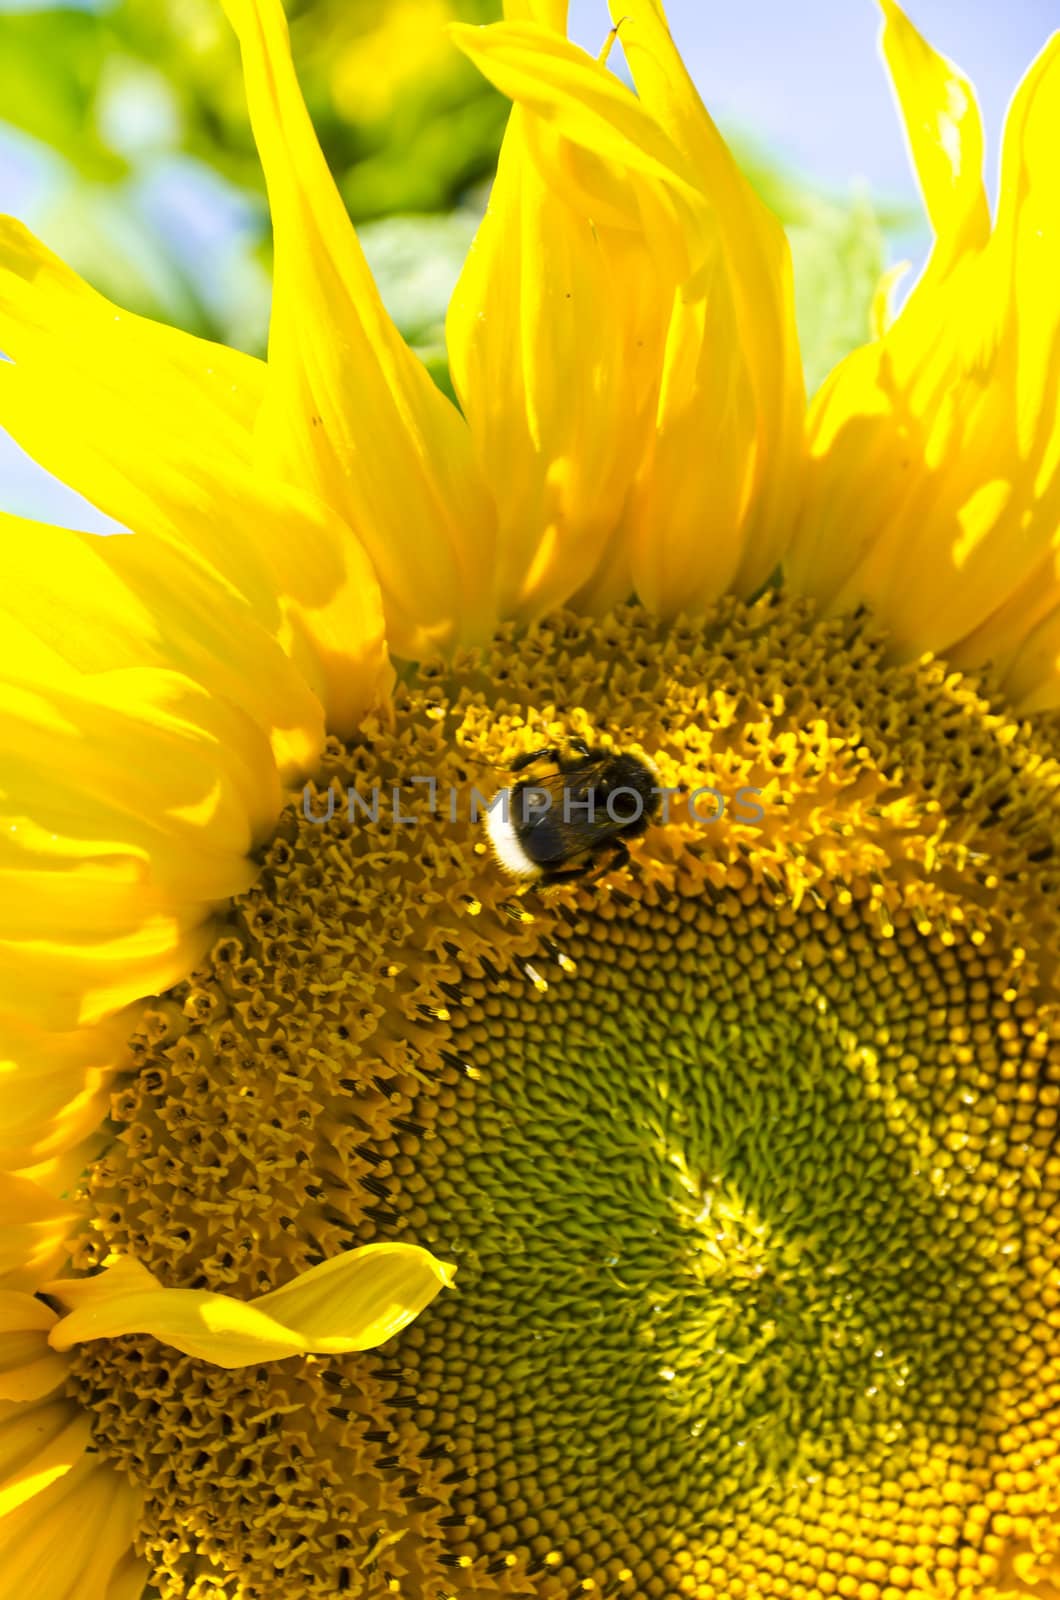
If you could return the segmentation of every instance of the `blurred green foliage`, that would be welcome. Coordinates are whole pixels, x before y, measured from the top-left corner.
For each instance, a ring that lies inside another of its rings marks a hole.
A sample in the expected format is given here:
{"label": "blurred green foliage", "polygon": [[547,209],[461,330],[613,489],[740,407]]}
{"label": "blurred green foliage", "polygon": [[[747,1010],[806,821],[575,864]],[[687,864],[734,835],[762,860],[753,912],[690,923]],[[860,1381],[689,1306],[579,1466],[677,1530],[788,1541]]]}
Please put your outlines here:
{"label": "blurred green foliage", "polygon": [[[268,218],[244,101],[237,47],[217,0],[83,0],[83,4],[10,11],[0,0],[0,116],[59,155],[67,178],[49,204],[29,219],[66,258],[109,296],[134,309],[255,351],[263,348],[268,305]],[[477,223],[506,121],[508,107],[449,42],[443,25],[452,18],[485,23],[500,15],[501,0],[287,0],[295,57],[315,127],[393,316],[441,385],[449,388],[443,336],[446,304]],[[868,337],[870,301],[884,264],[885,235],[910,223],[908,215],[876,213],[866,197],[830,199],[788,174],[754,143],[737,137],[733,149],[753,184],[784,223],[792,243],[800,333],[810,390],[843,354]]]}
{"label": "blurred green foliage", "polygon": [[[86,181],[113,181],[160,148],[177,148],[204,161],[243,188],[260,188],[260,173],[246,114],[236,41],[217,0],[113,0],[85,9],[60,6],[23,12],[0,9],[0,115],[59,152]],[[355,221],[399,211],[444,210],[467,184],[487,174],[495,163],[508,105],[448,41],[444,24],[455,19],[484,24],[500,16],[501,0],[295,0],[288,8],[293,45],[303,86],[323,148]]]}
{"label": "blurred green foliage", "polygon": [[97,16],[78,10],[63,8],[0,15],[0,115],[69,159],[85,180],[108,182],[128,176],[128,162],[101,137],[91,112],[104,76],[109,45],[108,35]]}
{"label": "blurred green foliage", "polygon": [[811,395],[839,360],[870,337],[870,309],[884,266],[884,237],[880,221],[866,195],[855,195],[846,206],[819,200],[802,220],[787,225],[793,258],[796,312],[807,390]]}
{"label": "blurred green foliage", "polygon": [[[209,335],[260,349],[268,291],[267,219],[261,173],[248,122],[236,41],[217,0],[99,0],[95,4],[12,11],[0,0],[0,117],[61,157],[67,182],[29,219],[66,258],[108,294],[134,309]],[[444,25],[454,19],[483,24],[501,15],[501,0],[287,0],[298,70],[321,144],[356,223],[399,213],[443,213],[493,172],[509,105],[449,42]],[[213,282],[203,280],[200,239],[181,227],[181,209],[205,227],[202,210],[223,200],[214,174],[244,203],[230,219],[236,232],[224,261],[213,260]]]}

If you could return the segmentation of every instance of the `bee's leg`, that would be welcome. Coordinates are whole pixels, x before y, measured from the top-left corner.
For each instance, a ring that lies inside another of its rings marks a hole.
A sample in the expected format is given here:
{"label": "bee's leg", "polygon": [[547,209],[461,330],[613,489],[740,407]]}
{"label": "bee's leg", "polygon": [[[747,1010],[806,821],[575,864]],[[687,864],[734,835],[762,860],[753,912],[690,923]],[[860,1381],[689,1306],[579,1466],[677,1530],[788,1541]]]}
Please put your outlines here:
{"label": "bee's leg", "polygon": [[546,888],[558,884],[578,881],[590,881],[596,870],[596,864],[590,855],[571,863],[544,869],[539,880],[539,887]]}
{"label": "bee's leg", "polygon": [[609,872],[616,871],[628,866],[631,858],[628,847],[623,839],[614,839],[610,843],[608,856],[598,862],[593,871],[589,876],[588,881],[593,881]]}
{"label": "bee's leg", "polygon": [[533,751],[524,753],[516,758],[510,765],[509,769],[512,773],[524,770],[535,762],[546,758],[558,762],[559,752],[556,746],[549,746]]}
{"label": "bee's leg", "polygon": [[521,754],[510,764],[509,771],[516,772],[524,770],[539,760],[547,759],[553,762],[562,773],[573,772],[583,767],[592,757],[592,750],[582,738],[572,738],[566,742],[566,750],[554,745]]}
{"label": "bee's leg", "polygon": [[579,861],[572,865],[548,868],[543,871],[539,882],[541,887],[548,887],[555,884],[582,879],[586,879],[590,871],[591,863]]}
{"label": "bee's leg", "polygon": [[595,859],[591,857],[568,866],[547,870],[541,881],[543,887],[558,883],[578,880],[591,885],[609,872],[622,869],[630,862],[630,853],[624,841],[617,839],[610,842]]}
{"label": "bee's leg", "polygon": [[597,883],[601,878],[614,871],[620,870],[630,862],[630,852],[622,840],[613,840],[599,851],[596,859],[577,869],[571,876],[579,876],[586,885]]}

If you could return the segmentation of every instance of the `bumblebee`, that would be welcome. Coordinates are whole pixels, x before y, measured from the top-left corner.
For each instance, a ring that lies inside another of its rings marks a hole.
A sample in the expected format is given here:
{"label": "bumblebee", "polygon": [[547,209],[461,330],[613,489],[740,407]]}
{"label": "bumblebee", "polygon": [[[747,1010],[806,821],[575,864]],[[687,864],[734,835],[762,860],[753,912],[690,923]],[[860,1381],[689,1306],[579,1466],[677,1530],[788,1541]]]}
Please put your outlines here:
{"label": "bumblebee", "polygon": [[510,767],[514,775],[540,764],[553,770],[522,778],[495,796],[485,817],[490,842],[498,862],[513,876],[550,883],[575,878],[592,878],[629,862],[628,839],[643,834],[658,812],[657,774],[641,757],[590,746],[581,738],[574,738],[522,754]]}

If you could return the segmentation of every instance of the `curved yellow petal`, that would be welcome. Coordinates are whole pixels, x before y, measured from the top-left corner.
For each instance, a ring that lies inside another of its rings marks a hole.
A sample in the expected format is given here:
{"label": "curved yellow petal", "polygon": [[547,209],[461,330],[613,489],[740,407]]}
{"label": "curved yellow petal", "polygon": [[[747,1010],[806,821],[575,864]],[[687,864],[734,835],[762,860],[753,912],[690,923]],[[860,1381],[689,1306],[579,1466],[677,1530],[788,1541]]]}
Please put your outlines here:
{"label": "curved yellow petal", "polygon": [[88,1455],[92,1432],[91,1415],[76,1402],[57,1393],[69,1374],[69,1358],[51,1349],[47,1336],[58,1320],[55,1312],[34,1295],[0,1290],[0,1600],[22,1600],[27,1594],[42,1600],[137,1600],[147,1580],[147,1569],[131,1549],[143,1496],[118,1475]]}
{"label": "curved yellow petal", "polygon": [[243,713],[179,674],[159,668],[126,668],[82,674],[58,661],[43,675],[39,652],[23,660],[8,651],[0,668],[0,710],[5,732],[4,788],[0,809],[0,1013],[58,1033],[94,1022],[144,994],[160,992],[192,971],[207,945],[212,911],[252,882],[257,869],[249,854],[271,828],[283,800],[272,753],[262,731]]}
{"label": "curved yellow petal", "polygon": [[[0,544],[0,709],[6,734],[0,833],[0,1014],[41,1031],[70,1032],[188,975],[206,949],[214,909],[250,884],[256,871],[249,854],[271,828],[282,803],[281,777],[305,770],[321,749],[326,724],[348,733],[389,684],[380,595],[367,557],[332,512],[304,492],[279,483],[251,466],[251,426],[261,400],[239,398],[241,362],[131,319],[109,362],[106,329],[124,322],[16,224],[0,227],[0,341],[17,359],[0,364],[0,405],[16,409],[15,430],[35,453],[119,518],[145,530],[131,537],[102,540],[4,519]],[[21,1165],[58,1158],[72,1127],[56,1138],[39,1124]],[[95,365],[66,357],[82,315]],[[58,1093],[58,1104],[84,1112],[87,1103],[71,1079]]]}
{"label": "curved yellow petal", "polygon": [[[181,364],[155,357],[167,331],[117,312],[74,276],[18,223],[0,220],[0,347],[16,358],[0,365],[0,421],[32,456],[143,540],[108,541],[106,552],[76,558],[87,574],[86,591],[131,589],[123,608],[154,612],[174,647],[169,663],[190,647],[213,692],[234,694],[251,707],[275,742],[281,763],[306,770],[319,752],[323,705],[331,728],[346,734],[389,687],[381,598],[368,556],[334,512],[254,459],[253,429],[264,392],[259,364],[198,340]],[[3,545],[46,580],[50,567],[59,605],[63,551],[45,551],[43,530],[11,525]],[[83,346],[77,342],[80,311],[86,330]],[[141,617],[134,637],[145,636]]]}
{"label": "curved yellow petal", "polygon": [[62,350],[61,386],[90,422],[93,402],[103,393],[119,393],[138,400],[145,427],[161,433],[168,419],[182,417],[184,429],[206,447],[249,462],[253,455],[253,427],[265,393],[265,362],[123,310],[92,289],[13,217],[0,216],[0,348],[15,364],[34,363],[51,344]]}
{"label": "curved yellow petal", "polygon": [[790,251],[782,226],[750,188],[703,104],[674,43],[660,0],[609,0],[640,100],[683,156],[708,206],[705,261],[698,275],[677,291],[664,360],[654,457],[642,475],[630,514],[634,527],[633,570],[639,593],[666,612],[701,605],[728,589],[744,594],[755,591],[773,572],[791,535],[799,486],[805,402],[803,374],[796,329]]}
{"label": "curved yellow petal", "polygon": [[955,665],[971,670],[989,663],[1011,705],[1024,715],[1060,707],[1060,549],[1055,549],[1045,565],[1020,586],[982,624],[949,653]]}
{"label": "curved yellow petal", "polygon": [[311,767],[324,739],[324,710],[319,698],[278,640],[284,626],[278,597],[271,600],[270,628],[262,624],[266,601],[255,609],[189,552],[150,537],[116,536],[104,538],[24,521],[0,514],[0,622],[11,653],[38,658],[43,676],[58,662],[83,674],[115,667],[172,666],[245,711],[268,733],[281,773],[293,781]]}
{"label": "curved yellow petal", "polygon": [[32,1291],[55,1272],[66,1255],[65,1241],[75,1216],[69,1207],[55,1200],[35,1184],[6,1172],[0,1172],[0,1289]]}
{"label": "curved yellow petal", "polygon": [[881,35],[881,46],[902,117],[911,157],[935,237],[933,271],[944,272],[967,250],[981,249],[990,231],[990,212],[983,182],[984,142],[982,124],[974,89],[960,69],[932,48],[893,0],[879,0],[885,20]]}
{"label": "curved yellow petal", "polygon": [[[64,940],[60,931],[50,941],[0,941],[0,1005],[39,1022],[53,1014],[70,1028],[82,1021],[93,1021],[143,996],[160,993],[186,978],[198,965],[216,934],[199,907],[178,916],[141,916],[138,925],[128,935],[77,944]],[[32,896],[32,885],[17,879],[15,893],[24,900]]]}
{"label": "curved yellow petal", "polygon": [[91,1457],[83,1457],[72,1469],[0,1521],[0,1600],[121,1600],[137,1600],[148,1578],[147,1566],[132,1555],[132,1546],[142,1512],[143,1494],[115,1471]]}
{"label": "curved yellow petal", "polygon": [[137,1556],[134,1549],[129,1549],[117,1562],[109,1576],[105,1593],[104,1600],[140,1600],[144,1594],[151,1576],[151,1571],[145,1560]]}
{"label": "curved yellow petal", "polygon": [[551,29],[537,22],[504,22],[481,27],[454,22],[449,30],[455,42],[497,88],[576,146],[615,167],[613,174],[591,170],[588,166],[562,174],[557,163],[566,155],[562,149],[553,151],[555,175],[569,201],[600,206],[607,222],[637,226],[639,193],[623,182],[625,171],[661,184],[679,201],[682,221],[691,235],[703,206],[693,175],[676,147],[630,91],[601,64]]}
{"label": "curved yellow petal", "polygon": [[[105,585],[104,569],[112,573],[111,586],[133,592],[125,601],[154,614],[165,660],[182,662],[216,694],[230,694],[259,720],[287,771],[306,771],[318,753],[323,725],[347,736],[390,689],[380,589],[367,556],[333,513],[312,497],[244,464],[205,455],[174,423],[165,445],[141,433],[131,401],[95,409],[92,422],[55,396],[45,371],[0,365],[0,420],[35,459],[134,530],[134,538],[110,538],[102,551],[94,551],[87,535],[78,536],[95,571],[91,594]],[[8,552],[42,571],[48,558],[47,544],[60,545],[64,536],[6,519]],[[260,657],[260,675],[243,671]],[[124,440],[128,454],[115,447],[115,437]]]}
{"label": "curved yellow petal", "polygon": [[509,21],[529,21],[538,22],[562,34],[566,34],[567,24],[568,0],[504,0],[504,18]]}
{"label": "curved yellow petal", "polygon": [[119,1018],[104,1024],[63,1033],[33,1027],[24,1020],[0,1014],[0,1170],[33,1169],[33,1179],[53,1194],[66,1186],[55,1183],[53,1163],[88,1139],[101,1124],[108,1102],[108,1085],[114,1069],[125,1061],[128,1026]]}
{"label": "curved yellow petal", "polygon": [[240,41],[252,123],[269,189],[275,240],[274,303],[269,356],[270,384],[258,436],[259,459],[317,493],[346,519],[368,551],[381,584],[391,645],[402,656],[421,656],[451,639],[482,637],[496,621],[492,588],[493,508],[473,459],[465,422],[401,339],[385,311],[316,139],[295,76],[281,0],[224,0]]}
{"label": "curved yellow petal", "polygon": [[[1060,35],[1054,37],[1024,79],[1006,119],[998,222],[983,244],[976,181],[963,170],[964,160],[978,173],[981,134],[972,109],[953,119],[954,74],[930,50],[909,46],[910,25],[903,20],[904,68],[914,78],[901,89],[906,115],[928,123],[927,105],[938,104],[935,129],[950,130],[961,151],[948,189],[943,155],[924,182],[944,246],[883,338],[843,362],[818,395],[810,414],[810,458],[803,509],[787,568],[792,584],[836,609],[867,603],[886,627],[899,656],[934,650],[974,667],[992,659],[1011,671],[1022,645],[1060,597],[1055,569],[1060,513],[1060,415],[1055,400],[1055,369],[1060,350],[1060,179],[1054,153],[1060,134]],[[1060,702],[1060,679],[1050,691],[1038,681],[1035,704],[1051,694]]]}
{"label": "curved yellow petal", "polygon": [[146,1333],[184,1352],[228,1369],[310,1352],[337,1353],[375,1348],[407,1326],[452,1281],[455,1269],[421,1248],[401,1243],[362,1246],[310,1269],[282,1288],[247,1302],[209,1291],[164,1288],[138,1261],[123,1259],[97,1277],[49,1284],[47,1292],[72,1309],[49,1331],[49,1343],[62,1352],[85,1340],[134,1332]]}
{"label": "curved yellow petal", "polygon": [[0,1481],[20,1479],[17,1468],[34,1436],[55,1438],[63,1429],[51,1427],[55,1409],[33,1411],[34,1421],[19,1423],[20,1405],[42,1401],[64,1381],[68,1363],[49,1348],[47,1334],[56,1321],[56,1314],[33,1293],[67,1257],[65,1241],[76,1214],[36,1185],[9,1173],[0,1172],[0,1403]]}
{"label": "curved yellow petal", "polygon": [[874,339],[882,339],[893,323],[896,315],[895,299],[898,288],[911,269],[912,261],[902,260],[893,264],[882,272],[874,292],[870,312],[870,325]]}
{"label": "curved yellow petal", "polygon": [[69,1365],[68,1359],[50,1348],[47,1341],[48,1331],[57,1319],[55,1312],[32,1294],[0,1289],[0,1401],[33,1402],[51,1394],[65,1381]]}
{"label": "curved yellow petal", "polygon": [[[452,375],[484,470],[493,469],[498,510],[497,595],[500,615],[527,620],[569,600],[603,562],[617,528],[643,446],[653,377],[636,367],[630,356],[649,344],[636,305],[650,301],[643,251],[630,250],[626,240],[568,203],[534,157],[524,108],[515,107],[511,116],[487,212],[450,304],[447,329]],[[650,305],[649,313],[658,343],[658,310]]]}
{"label": "curved yellow petal", "polygon": [[454,374],[481,453],[514,462],[510,495],[501,489],[501,574],[518,607],[576,577],[585,594],[603,595],[602,566],[630,571],[640,597],[664,615],[703,607],[731,586],[749,592],[770,575],[791,527],[802,437],[803,388],[795,332],[789,257],[782,231],[747,188],[696,96],[656,5],[639,4],[615,9],[641,94],[638,100],[600,64],[547,28],[528,22],[451,30],[463,49],[495,84],[518,103],[494,206],[465,274],[450,321]]}
{"label": "curved yellow petal", "polygon": [[91,1436],[91,1417],[66,1398],[44,1398],[36,1402],[0,1401],[0,1519],[34,1497],[71,1470],[82,1456]]}
{"label": "curved yellow petal", "polygon": [[691,270],[697,198],[677,152],[605,66],[568,43],[542,8],[521,8],[522,25],[451,29],[456,41],[494,83],[516,100],[488,210],[451,303],[447,329],[453,377],[484,469],[493,471],[499,516],[498,595],[502,614],[528,619],[575,596],[579,605],[598,592],[602,577],[624,597],[633,587],[622,525],[627,498],[651,437],[666,324],[675,285]]}

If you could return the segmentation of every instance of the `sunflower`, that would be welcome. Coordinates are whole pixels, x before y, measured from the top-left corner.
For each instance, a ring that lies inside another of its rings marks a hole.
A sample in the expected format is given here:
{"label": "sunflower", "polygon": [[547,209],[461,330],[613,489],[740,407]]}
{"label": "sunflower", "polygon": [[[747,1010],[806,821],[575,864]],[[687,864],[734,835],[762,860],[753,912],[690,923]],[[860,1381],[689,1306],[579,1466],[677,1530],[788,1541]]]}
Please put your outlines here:
{"label": "sunflower", "polygon": [[[462,48],[514,103],[491,204],[455,294],[447,330],[459,410],[438,390],[388,322],[299,97],[280,0],[228,0],[271,199],[277,272],[268,364],[117,311],[10,220],[0,234],[0,417],[27,449],[135,535],[104,540],[6,518],[3,558],[2,1151],[0,1286],[0,1595],[62,1600],[306,1600],[337,1595],[712,1598],[1050,1597],[1060,1587],[1060,890],[1055,707],[1060,703],[1058,61],[1055,39],[1028,73],[1008,116],[997,218],[983,196],[981,127],[972,88],[886,0],[883,42],[936,242],[900,315],[880,296],[876,337],[833,372],[806,415],[784,234],[742,179],[685,73],[657,0],[615,4],[637,92],[565,39],[563,0],[509,0],[503,24],[453,30]],[[492,855],[475,804],[537,753],[576,744],[651,766],[660,806],[629,854],[557,883],[510,876]]]}

